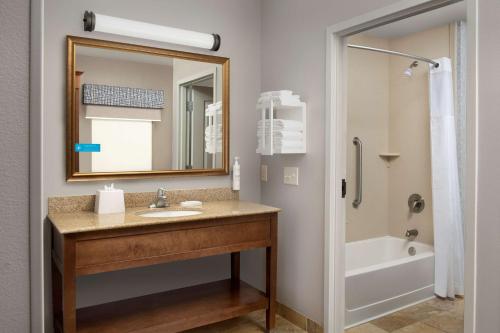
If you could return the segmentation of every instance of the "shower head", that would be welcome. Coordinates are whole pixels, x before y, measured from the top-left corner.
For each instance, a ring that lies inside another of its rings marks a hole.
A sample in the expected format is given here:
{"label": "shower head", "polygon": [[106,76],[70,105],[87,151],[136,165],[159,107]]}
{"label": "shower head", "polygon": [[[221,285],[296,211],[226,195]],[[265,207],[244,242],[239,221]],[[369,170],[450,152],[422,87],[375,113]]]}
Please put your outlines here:
{"label": "shower head", "polygon": [[413,70],[410,68],[406,68],[403,73],[406,77],[411,77],[413,73]]}
{"label": "shower head", "polygon": [[413,68],[417,67],[418,65],[418,61],[415,61],[411,63],[409,67],[405,69],[403,73],[405,77],[412,77],[413,73]]}

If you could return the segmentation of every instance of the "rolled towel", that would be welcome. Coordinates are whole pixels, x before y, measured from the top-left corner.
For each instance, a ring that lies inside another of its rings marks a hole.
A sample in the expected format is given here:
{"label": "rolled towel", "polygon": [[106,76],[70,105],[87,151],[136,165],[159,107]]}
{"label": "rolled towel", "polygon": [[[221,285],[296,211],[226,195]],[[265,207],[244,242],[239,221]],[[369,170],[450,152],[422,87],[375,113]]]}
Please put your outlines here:
{"label": "rolled towel", "polygon": [[287,141],[283,142],[276,142],[272,145],[276,148],[276,147],[287,148],[299,148],[303,147],[303,142],[301,141]]}
{"label": "rolled towel", "polygon": [[[274,124],[302,124],[301,122],[296,120],[282,119],[274,119],[272,120]],[[270,124],[271,120],[270,119],[267,119],[263,120],[259,120],[258,124]]]}
{"label": "rolled towel", "polygon": [[220,101],[215,103],[209,104],[207,106],[208,109],[218,108],[222,106],[222,102]]}
{"label": "rolled towel", "polygon": [[[281,98],[272,97],[272,100],[275,107],[286,106],[299,106],[300,102],[300,98],[293,96],[289,97],[279,97]],[[260,98],[257,103],[257,104],[256,108],[260,110],[261,109],[266,108],[269,106],[270,100],[269,98]]]}
{"label": "rolled towel", "polygon": [[301,151],[305,148],[301,146],[302,147],[277,147],[273,148],[273,152],[276,154],[280,154],[290,152],[291,150],[296,151]]}
{"label": "rolled towel", "polygon": [[280,90],[278,91],[273,91],[263,92],[259,95],[264,96],[290,96],[292,95],[292,91],[290,90]]}
{"label": "rolled towel", "polygon": [[295,95],[289,94],[287,95],[269,95],[261,96],[258,98],[258,102],[261,102],[268,101],[271,99],[274,101],[278,101],[281,99],[287,99],[300,100],[300,95]]}
{"label": "rolled towel", "polygon": [[222,144],[211,144],[207,143],[206,145],[205,143],[205,151],[208,153],[218,153],[222,152]]}
{"label": "rolled towel", "polygon": [[[287,139],[279,138],[273,138],[273,142],[274,144],[289,143],[302,143],[304,139],[300,138]],[[271,141],[269,137],[266,137],[265,140],[266,143],[268,143]],[[258,142],[264,142],[264,138],[258,138]]]}
{"label": "rolled towel", "polygon": [[[286,131],[295,130],[302,130],[303,126],[302,122],[294,120],[274,119],[273,122],[273,128],[277,130],[288,130]],[[270,129],[271,125],[271,123],[269,119],[262,121],[261,119],[258,123],[258,129],[264,129],[262,128]]]}
{"label": "rolled towel", "polygon": [[[303,149],[305,145],[301,144],[288,144],[282,145],[284,144],[279,145],[275,145],[277,144],[273,145],[273,150],[278,153],[283,150],[289,149],[288,150],[294,149],[295,150]],[[258,148],[258,150],[261,151],[266,151],[265,146],[261,145],[259,143]],[[268,146],[266,146],[266,147],[270,147]]]}
{"label": "rolled towel", "polygon": [[215,126],[213,125],[208,125],[205,129],[205,134],[212,134],[214,131],[217,134],[221,134],[222,132],[222,126],[220,125]]}
{"label": "rolled towel", "polygon": [[[273,127],[273,132],[280,131],[295,131],[302,132],[303,128],[302,129],[302,125],[287,125],[275,124]],[[260,133],[264,133],[264,131],[268,134],[271,130],[271,126],[258,126],[257,129]]]}
{"label": "rolled towel", "polygon": [[222,132],[220,131],[214,131],[216,132],[209,131],[205,131],[205,136],[213,136],[222,137]]}
{"label": "rolled towel", "polygon": [[[302,139],[303,137],[303,132],[301,131],[294,131],[278,130],[274,130],[272,134],[274,138],[295,139]],[[270,131],[266,131],[266,132],[262,129],[258,129],[257,132],[258,137],[260,137],[264,135],[265,132],[266,137],[267,138],[271,136],[271,135]]]}

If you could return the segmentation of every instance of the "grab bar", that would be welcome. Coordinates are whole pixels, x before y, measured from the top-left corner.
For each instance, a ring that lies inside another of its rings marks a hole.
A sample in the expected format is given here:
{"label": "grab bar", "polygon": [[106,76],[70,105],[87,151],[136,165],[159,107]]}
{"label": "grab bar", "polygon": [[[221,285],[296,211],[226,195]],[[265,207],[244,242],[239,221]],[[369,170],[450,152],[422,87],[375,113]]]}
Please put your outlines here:
{"label": "grab bar", "polygon": [[356,209],[361,203],[362,201],[362,142],[358,137],[354,137],[353,142],[353,143],[356,147],[356,194],[355,199],[352,204]]}

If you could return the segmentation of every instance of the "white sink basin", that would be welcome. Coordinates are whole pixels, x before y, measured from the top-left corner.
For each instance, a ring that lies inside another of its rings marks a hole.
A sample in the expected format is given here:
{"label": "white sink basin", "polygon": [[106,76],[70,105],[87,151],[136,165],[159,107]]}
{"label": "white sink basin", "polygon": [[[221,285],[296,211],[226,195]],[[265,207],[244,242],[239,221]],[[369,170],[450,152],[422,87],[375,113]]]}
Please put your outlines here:
{"label": "white sink basin", "polygon": [[201,214],[203,212],[197,211],[190,211],[186,210],[178,211],[160,210],[162,211],[154,211],[140,212],[136,214],[139,216],[148,218],[167,217],[181,217],[197,215]]}

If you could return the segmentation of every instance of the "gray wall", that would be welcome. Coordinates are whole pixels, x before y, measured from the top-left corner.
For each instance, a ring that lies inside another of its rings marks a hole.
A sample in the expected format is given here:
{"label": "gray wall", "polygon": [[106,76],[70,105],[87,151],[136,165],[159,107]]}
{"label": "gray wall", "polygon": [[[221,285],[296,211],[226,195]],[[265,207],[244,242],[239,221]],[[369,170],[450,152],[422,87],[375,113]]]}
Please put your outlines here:
{"label": "gray wall", "polygon": [[[45,0],[44,19],[44,85],[43,160],[44,176],[43,203],[46,207],[47,197],[66,195],[89,194],[104,184],[96,182],[65,183],[65,72],[66,60],[65,35],[74,35],[128,42],[202,53],[212,52],[98,33],[84,33],[82,26],[82,18],[85,10],[126,18],[210,33],[215,32],[222,36],[221,49],[215,54],[231,58],[231,157],[240,155],[242,164],[241,198],[260,202],[260,186],[258,182],[259,160],[255,153],[255,142],[249,138],[255,138],[257,115],[254,105],[260,91],[260,0],[184,0],[146,1],[124,0],[103,1],[97,0],[82,1],[74,0],[67,1]],[[82,306],[118,298],[124,298],[222,278],[228,276],[228,257],[223,256],[201,260],[171,264],[83,278],[78,282],[78,305]],[[191,177],[159,178],[143,180],[117,181],[115,186],[129,192],[142,191],[153,191],[162,184],[170,188],[192,188],[230,186],[230,176],[214,177]],[[257,252],[252,255],[245,254],[242,260],[243,277],[259,287],[263,285],[263,260],[256,259]],[[49,280],[44,285],[47,324],[50,320],[49,295]],[[47,234],[43,247],[46,253],[49,249]],[[49,267],[46,259],[45,270]],[[40,218],[41,223],[46,211]]]}
{"label": "gray wall", "polygon": [[[270,158],[262,158],[262,163],[268,165],[268,183],[262,183],[261,196],[263,202],[283,208],[279,227],[278,300],[322,323],[323,315],[323,249],[324,167],[325,33],[326,27],[355,16],[397,2],[393,0],[364,1],[320,0],[312,1],[290,0],[262,1],[262,90],[290,89],[299,94],[308,104],[308,153],[303,156],[277,156]],[[477,257],[477,333],[497,332],[500,327],[500,259],[500,207],[497,202],[500,185],[500,161],[498,153],[500,114],[498,109],[500,97],[497,81],[500,76],[500,44],[496,32],[500,31],[498,19],[500,4],[497,0],[477,0],[479,5],[479,102],[478,141],[479,151]],[[300,166],[300,187],[293,187],[283,185],[283,166]]]}
{"label": "gray wall", "polygon": [[27,0],[17,1],[0,1],[0,20],[3,26],[0,35],[0,168],[0,312],[0,330],[4,332],[28,332],[30,323],[29,292],[29,200],[28,196],[29,176],[29,16],[30,6]]}
{"label": "gray wall", "polygon": [[[279,300],[321,322],[323,300],[324,91],[325,73],[325,30],[327,26],[396,1],[392,0],[363,1],[339,1],[264,0],[259,13],[259,0],[151,1],[139,4],[134,0],[106,2],[85,1],[85,7],[76,0],[57,2],[52,0],[46,2],[44,115],[39,115],[30,133],[38,135],[39,119],[46,118],[44,129],[47,142],[42,145],[47,188],[41,190],[38,183],[34,187],[40,193],[46,192],[42,202],[46,206],[46,196],[67,194],[92,193],[98,184],[64,184],[64,34],[82,34],[80,22],[83,10],[89,8],[103,13],[203,31],[222,32],[223,44],[220,54],[232,57],[232,119],[231,155],[242,155],[242,198],[259,200],[258,159],[255,156],[255,127],[247,126],[256,120],[253,106],[260,90],[260,73],[262,69],[262,90],[290,88],[302,95],[308,103],[309,148],[307,156],[263,158],[263,162],[269,165],[269,183],[262,183],[262,201],[285,208],[280,217]],[[498,88],[490,82],[497,82],[500,70],[497,60],[500,55],[498,41],[491,32],[500,31],[500,26],[495,15],[500,9],[497,0],[479,0],[480,9],[479,33],[478,333],[499,331],[500,294],[499,286],[500,209],[496,201],[496,190],[500,187],[500,164],[494,152],[498,151],[499,133],[497,130],[500,119],[496,109],[500,104]],[[210,273],[225,263],[217,259],[215,263],[205,261],[167,272],[161,267],[130,271],[125,278],[120,274],[103,276],[82,283],[90,291],[92,284],[110,286],[112,283],[129,289],[144,288],[144,278],[149,283],[156,272],[165,279],[165,285],[187,271],[197,275],[202,270],[211,279]],[[119,185],[128,191],[149,190],[164,182],[172,188],[229,185],[229,177],[120,182]],[[1,313],[14,313],[21,319],[12,321],[15,316],[2,316],[2,321],[9,321],[8,326],[1,322],[1,327],[13,327],[13,331],[22,332],[16,325],[26,324],[27,309],[4,312],[4,296],[18,285],[27,271],[18,271],[15,275],[7,275],[10,282],[5,290],[3,280],[0,295],[2,304]],[[26,41],[18,35],[23,29],[25,20],[4,10],[5,6],[13,7],[26,13],[21,1],[2,1],[1,21],[15,23],[17,34],[1,34],[3,48],[4,38]],[[300,166],[301,186],[296,188],[282,185],[282,166]],[[7,171],[15,169],[17,173],[26,165],[26,156],[15,156],[15,161],[0,161],[2,189],[6,178],[11,178]],[[9,87],[3,87],[5,74],[23,67],[10,66],[23,59],[17,55],[5,70],[1,68],[2,81],[0,95],[2,100],[12,94],[13,81],[9,79]],[[5,241],[2,228],[1,244],[10,250],[27,239],[28,230],[15,229],[23,236],[14,244]],[[4,140],[5,117],[1,124],[1,142],[10,142],[24,131],[6,132],[9,141]],[[9,251],[9,255],[2,252],[0,258],[17,257],[24,251]],[[262,262],[246,262],[243,266],[252,271],[252,265],[261,266]],[[2,220],[11,221],[9,212],[1,210]],[[122,38],[94,34],[94,36],[108,39],[127,40]],[[9,193],[9,204],[20,190]],[[40,225],[45,212],[34,217]],[[33,317],[36,318],[40,309],[35,303]],[[260,47],[260,21],[262,20],[262,47]],[[26,306],[27,295],[18,293]],[[9,113],[9,119],[18,117],[20,114]],[[37,278],[32,283],[42,290]],[[16,228],[22,225],[18,214]],[[31,250],[35,253],[40,252],[41,246]],[[2,262],[2,277],[7,266]],[[15,152],[1,151],[2,156]],[[34,84],[32,94],[40,87]],[[41,262],[32,262],[35,269]],[[12,47],[9,45],[9,53],[12,58]],[[132,288],[130,281],[137,284]],[[2,102],[2,116],[5,110]]]}
{"label": "gray wall", "polygon": [[500,11],[500,2],[496,0],[478,0],[479,9],[478,30],[478,84],[479,96],[478,103],[479,107],[478,116],[478,190],[477,231],[477,290],[476,333],[500,332],[500,207],[498,203],[500,183],[500,159],[499,155],[500,135],[500,90],[498,82],[500,75],[500,40],[498,36],[500,25],[498,18]]}
{"label": "gray wall", "polygon": [[[261,186],[262,202],[283,208],[279,226],[278,277],[278,299],[285,304],[319,322],[323,323],[323,256],[324,234],[324,180],[325,96],[326,28],[336,23],[395,2],[390,0],[363,1],[323,0],[309,1],[295,0],[262,1],[262,91],[282,89],[290,89],[300,95],[307,104],[308,140],[307,154],[302,156],[276,156],[261,159],[263,164],[267,164],[269,181]],[[299,187],[283,185],[283,166],[299,166]]]}

